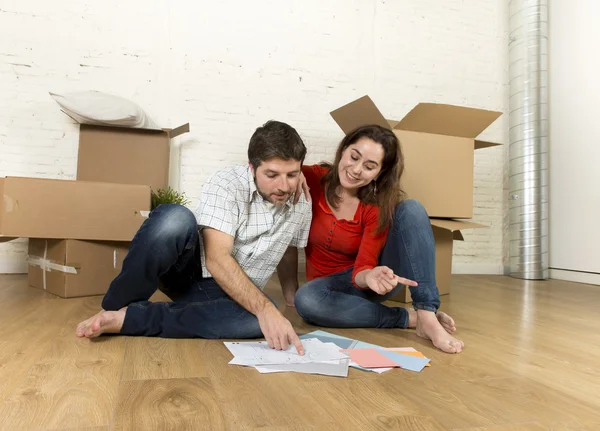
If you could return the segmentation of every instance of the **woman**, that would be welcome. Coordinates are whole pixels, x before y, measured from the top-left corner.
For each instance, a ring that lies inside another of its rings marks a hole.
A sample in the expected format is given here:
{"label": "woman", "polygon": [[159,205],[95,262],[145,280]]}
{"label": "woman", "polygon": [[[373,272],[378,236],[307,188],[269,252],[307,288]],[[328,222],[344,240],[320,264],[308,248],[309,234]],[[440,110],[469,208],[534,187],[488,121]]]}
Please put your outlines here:
{"label": "woman", "polygon": [[[306,273],[309,281],[297,291],[294,302],[299,315],[308,322],[318,326],[343,327],[416,328],[417,335],[431,340],[436,347],[445,352],[458,354],[465,345],[451,335],[455,330],[454,322],[447,314],[437,311],[440,305],[439,294],[435,280],[435,254],[433,234],[427,213],[421,204],[413,200],[401,200],[402,195],[399,184],[403,168],[403,159],[398,139],[392,131],[376,125],[370,125],[357,128],[346,136],[338,147],[334,163],[302,167],[310,191],[313,208],[313,218],[306,253]],[[403,284],[410,286],[414,309],[408,310],[402,307],[388,307],[380,303],[397,293]]]}

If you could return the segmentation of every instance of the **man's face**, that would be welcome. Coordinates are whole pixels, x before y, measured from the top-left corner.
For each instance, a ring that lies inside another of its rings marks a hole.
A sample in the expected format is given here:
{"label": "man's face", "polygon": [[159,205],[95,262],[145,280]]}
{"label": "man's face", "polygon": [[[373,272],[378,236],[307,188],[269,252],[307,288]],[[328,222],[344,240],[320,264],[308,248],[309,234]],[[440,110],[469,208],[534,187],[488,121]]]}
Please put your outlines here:
{"label": "man's face", "polygon": [[278,158],[272,158],[261,163],[256,169],[250,165],[258,191],[264,199],[276,205],[281,206],[285,204],[297,187],[301,170],[301,162],[297,160],[285,160]]}

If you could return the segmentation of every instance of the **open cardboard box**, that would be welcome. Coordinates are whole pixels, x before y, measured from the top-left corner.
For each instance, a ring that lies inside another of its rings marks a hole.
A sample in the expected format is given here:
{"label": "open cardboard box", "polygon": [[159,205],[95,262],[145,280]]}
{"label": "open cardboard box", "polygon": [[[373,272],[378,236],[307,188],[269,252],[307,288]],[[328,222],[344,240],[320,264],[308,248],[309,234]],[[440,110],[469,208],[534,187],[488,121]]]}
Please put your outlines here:
{"label": "open cardboard box", "polygon": [[133,237],[146,218],[151,206],[150,187],[141,185],[129,185],[82,181],[13,177],[0,178],[0,236],[8,238],[50,238],[92,240],[131,241]]}
{"label": "open cardboard box", "polygon": [[77,172],[77,180],[94,181],[127,184],[148,185],[154,190],[166,188],[169,184],[170,148],[170,140],[190,130],[189,123],[173,129],[152,129],[130,128],[80,124],[80,131]]}
{"label": "open cardboard box", "polygon": [[120,273],[124,259],[128,252],[129,242],[80,241],[76,240],[42,239],[33,238],[29,240],[28,256],[27,260],[29,264],[28,281],[29,285],[64,298],[100,295],[105,294],[113,279]]}
{"label": "open cardboard box", "polygon": [[[435,242],[436,266],[436,281],[440,295],[450,294],[451,286],[452,258],[454,240],[464,240],[461,230],[467,229],[482,228],[487,227],[480,224],[470,222],[441,219],[430,219],[433,231]],[[409,287],[404,286],[397,294],[389,300],[405,303],[413,302],[412,300]]]}
{"label": "open cardboard box", "polygon": [[421,201],[430,217],[449,218],[473,218],[474,150],[499,145],[495,143],[478,140],[477,137],[503,113],[444,104],[420,103],[414,108],[400,121],[386,120],[369,96],[365,96],[331,112],[331,116],[346,134],[362,125],[375,124],[391,129],[399,138],[405,160],[405,169],[401,182],[402,187],[409,197]]}

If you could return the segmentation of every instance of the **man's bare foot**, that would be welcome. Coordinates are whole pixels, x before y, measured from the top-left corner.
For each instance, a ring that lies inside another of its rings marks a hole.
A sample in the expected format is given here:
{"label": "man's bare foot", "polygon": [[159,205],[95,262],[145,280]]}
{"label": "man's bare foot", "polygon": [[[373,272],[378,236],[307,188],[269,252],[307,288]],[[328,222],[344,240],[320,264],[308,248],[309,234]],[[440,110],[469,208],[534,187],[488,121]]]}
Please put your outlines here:
{"label": "man's bare foot", "polygon": [[[438,312],[436,315],[437,319],[442,326],[447,332],[451,334],[455,332],[456,328],[454,320],[447,314],[443,312]],[[416,328],[418,319],[417,315],[417,311],[412,308],[408,309],[409,315],[409,319],[408,328]]]}
{"label": "man's bare foot", "polygon": [[125,314],[127,308],[125,307],[117,311],[102,311],[90,318],[82,322],[77,326],[76,333],[78,337],[94,338],[104,333],[119,333],[123,325]]}
{"label": "man's bare foot", "polygon": [[[464,347],[464,343],[450,335],[438,318],[433,312],[424,310],[417,310],[417,320],[416,331],[417,335],[425,339],[431,340],[435,347],[447,353],[460,353]],[[449,324],[448,320],[445,324]]]}

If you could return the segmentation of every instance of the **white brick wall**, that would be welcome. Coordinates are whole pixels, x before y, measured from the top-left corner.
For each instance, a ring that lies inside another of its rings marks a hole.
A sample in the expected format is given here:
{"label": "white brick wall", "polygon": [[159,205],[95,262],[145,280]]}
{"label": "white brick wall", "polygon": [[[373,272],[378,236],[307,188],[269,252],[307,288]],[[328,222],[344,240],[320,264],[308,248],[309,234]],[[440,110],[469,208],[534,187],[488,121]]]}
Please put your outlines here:
{"label": "white brick wall", "polygon": [[[419,0],[330,0],[183,2],[174,0],[81,2],[71,1],[3,0],[0,9],[0,174],[63,178],[75,177],[78,130],[50,98],[47,92],[94,89],[118,94],[138,102],[155,120],[167,127],[190,121],[192,132],[181,139],[181,187],[195,203],[201,183],[216,170],[232,163],[243,163],[248,140],[255,127],[272,118],[288,122],[299,130],[309,149],[308,163],[330,158],[342,134],[327,112],[357,97],[369,93],[388,117],[400,118],[420,101],[444,102],[507,111],[507,12],[503,0]],[[476,157],[475,221],[492,225],[489,229],[465,233],[466,242],[456,245],[455,271],[500,271],[505,259],[505,147],[481,150]],[[0,270],[24,258],[25,242],[0,246]],[[504,116],[485,137],[506,143],[508,118]]]}

